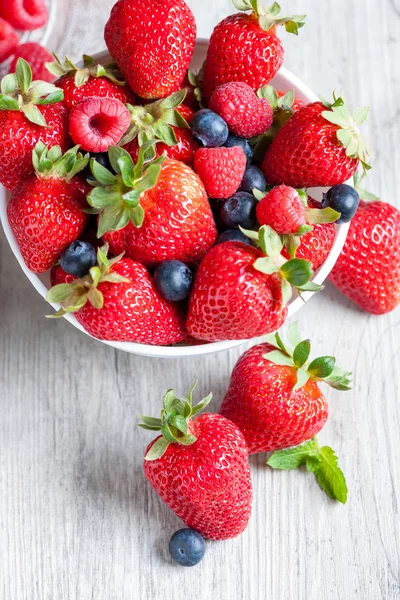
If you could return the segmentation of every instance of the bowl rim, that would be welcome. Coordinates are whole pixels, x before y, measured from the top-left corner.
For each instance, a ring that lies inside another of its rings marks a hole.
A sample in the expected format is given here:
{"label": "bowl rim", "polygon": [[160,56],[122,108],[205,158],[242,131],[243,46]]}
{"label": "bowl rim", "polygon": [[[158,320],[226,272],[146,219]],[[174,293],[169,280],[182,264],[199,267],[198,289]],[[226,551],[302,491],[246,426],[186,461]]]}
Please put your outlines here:
{"label": "bowl rim", "polygon": [[[194,346],[155,346],[130,342],[123,342],[100,340],[90,335],[75,318],[73,314],[67,314],[64,318],[73,324],[76,328],[97,341],[126,352],[144,356],[163,358],[172,358],[202,356],[232,349],[251,341],[255,342],[262,338],[256,338],[240,340],[230,340],[199,344]],[[37,274],[30,271],[26,265],[23,259],[7,218],[6,201],[6,189],[0,185],[0,220],[8,243],[21,268],[33,286],[45,300],[48,291],[47,287]],[[334,242],[329,254],[322,266],[317,270],[312,281],[320,285],[325,281],[336,262],[345,242],[350,224],[336,224],[336,234]],[[304,101],[311,102],[320,100],[315,93],[301,80],[285,67],[281,67],[277,75],[283,78],[288,85],[288,89],[295,88],[297,96]],[[297,297],[292,300],[288,307],[288,318],[292,316],[313,296],[315,292],[307,292],[302,294],[302,298]],[[110,59],[110,55],[106,50],[93,55],[96,61],[103,62]],[[196,46],[208,47],[209,40],[205,38],[197,38]],[[51,302],[52,307],[57,310],[60,306]]]}

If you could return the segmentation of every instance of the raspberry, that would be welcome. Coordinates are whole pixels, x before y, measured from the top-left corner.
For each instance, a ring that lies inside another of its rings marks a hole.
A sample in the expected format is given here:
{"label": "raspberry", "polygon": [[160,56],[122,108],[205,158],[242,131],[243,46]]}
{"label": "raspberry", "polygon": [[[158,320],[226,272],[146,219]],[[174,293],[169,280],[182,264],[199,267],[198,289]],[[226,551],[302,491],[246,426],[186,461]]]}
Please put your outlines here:
{"label": "raspberry", "polygon": [[272,125],[273,119],[273,110],[267,99],[259,99],[249,84],[238,82],[223,85],[217,88],[210,99],[209,108],[221,116],[226,122],[231,132],[236,135],[245,138],[249,138],[264,133]]}
{"label": "raspberry", "polygon": [[33,42],[28,42],[19,45],[16,50],[9,71],[10,73],[14,73],[16,69],[16,65],[18,58],[22,58],[29,62],[32,72],[33,80],[38,80],[50,82],[54,81],[54,77],[46,68],[44,63],[53,61],[53,57],[44,47],[37,43]]}
{"label": "raspberry", "polygon": [[109,146],[117,144],[127,129],[130,123],[130,114],[127,108],[117,99],[93,97],[81,101],[72,111],[70,115],[69,131],[74,143],[81,145],[83,149],[92,152],[104,152],[108,150]]}
{"label": "raspberry", "polygon": [[5,60],[14,53],[19,41],[18,37],[12,26],[6,21],[0,18],[0,62]]}
{"label": "raspberry", "polygon": [[259,203],[256,209],[257,219],[261,225],[269,225],[279,234],[293,234],[297,232],[301,226],[306,223],[305,211],[305,207],[298,193],[294,188],[282,185],[272,189]]}
{"label": "raspberry", "polygon": [[22,31],[38,29],[46,24],[48,19],[48,14],[44,0],[6,0],[0,2],[0,17],[6,20],[13,27]]}
{"label": "raspberry", "polygon": [[201,148],[195,153],[194,168],[202,180],[207,192],[210,197],[222,199],[228,198],[234,194],[240,186],[246,167],[246,157],[242,149],[238,146],[230,148],[223,147],[215,148]]}

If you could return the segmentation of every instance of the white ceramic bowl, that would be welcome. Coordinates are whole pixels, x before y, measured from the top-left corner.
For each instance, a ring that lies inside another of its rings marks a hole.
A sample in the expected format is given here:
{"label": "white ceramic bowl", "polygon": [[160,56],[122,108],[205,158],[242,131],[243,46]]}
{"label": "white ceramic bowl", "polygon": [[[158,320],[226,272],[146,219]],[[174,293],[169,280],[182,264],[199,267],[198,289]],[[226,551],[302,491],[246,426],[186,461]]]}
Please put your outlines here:
{"label": "white ceramic bowl", "polygon": [[[236,341],[224,341],[193,346],[187,346],[165,347],[123,342],[102,342],[123,351],[140,355],[155,357],[187,357],[204,355],[230,349],[245,343],[248,340],[240,340]],[[6,211],[6,190],[0,185],[0,217],[6,237],[15,256],[25,274],[44,299],[50,286],[49,273],[39,276],[33,273],[26,267],[15,239],[8,222]],[[307,103],[318,100],[317,96],[297,77],[282,67],[272,83],[276,88],[285,92],[294,89],[297,98]],[[322,284],[334,266],[346,239],[349,224],[336,225],[336,235],[334,243],[327,259],[314,276],[313,281],[318,284]],[[208,40],[198,38],[191,66],[192,70],[199,70],[205,60],[208,44]],[[288,316],[292,316],[303,306],[304,300],[308,300],[313,294],[304,292],[303,299],[296,297],[290,302]],[[64,317],[78,329],[88,335],[72,314]],[[99,61],[105,63],[111,59],[107,52],[101,52],[94,57]],[[318,188],[311,190],[311,195],[317,199],[321,199],[323,190]],[[59,308],[58,304],[53,306],[55,310]]]}

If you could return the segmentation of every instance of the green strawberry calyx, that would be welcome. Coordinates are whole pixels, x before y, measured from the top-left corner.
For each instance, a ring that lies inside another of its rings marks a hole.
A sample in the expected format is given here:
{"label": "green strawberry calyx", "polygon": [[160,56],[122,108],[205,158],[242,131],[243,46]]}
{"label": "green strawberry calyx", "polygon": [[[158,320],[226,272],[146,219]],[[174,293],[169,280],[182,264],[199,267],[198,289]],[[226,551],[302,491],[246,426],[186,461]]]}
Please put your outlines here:
{"label": "green strawberry calyx", "polygon": [[77,67],[66,55],[63,64],[55,52],[53,52],[55,62],[46,62],[45,65],[47,70],[56,77],[61,77],[68,74],[74,74],[74,80],[75,86],[79,88],[87,82],[90,77],[98,78],[105,77],[118,86],[124,86],[125,82],[115,63],[111,63],[104,65],[98,64],[91,56],[83,55],[83,67]]}
{"label": "green strawberry calyx", "polygon": [[351,114],[345,99],[343,95],[338,97],[333,93],[333,103],[321,98],[321,102],[329,109],[321,113],[324,119],[338,127],[336,134],[339,142],[345,148],[347,157],[354,159],[359,159],[365,172],[371,169],[370,160],[370,151],[364,136],[360,131],[360,127],[367,119],[369,112],[369,107],[362,107],[357,109]]}
{"label": "green strawberry calyx", "polygon": [[170,444],[175,444],[190,445],[196,442],[196,437],[191,433],[189,425],[190,420],[205,408],[212,401],[213,394],[211,393],[200,401],[199,403],[193,406],[193,392],[196,386],[196,382],[191,388],[186,398],[180,398],[176,396],[174,390],[170,389],[163,398],[163,409],[162,407],[160,418],[156,418],[139,415],[142,422],[138,425],[146,430],[155,431],[161,431],[162,435],[152,445],[144,458],[149,461],[156,460],[164,454]]}
{"label": "green strawberry calyx", "polygon": [[65,179],[69,181],[86,167],[90,158],[89,154],[83,155],[78,151],[80,147],[79,145],[72,148],[63,155],[60,146],[54,146],[50,149],[41,142],[38,142],[32,152],[32,161],[37,176],[42,177],[56,179]]}
{"label": "green strawberry calyx", "polygon": [[318,483],[327,496],[332,499],[345,504],[347,500],[348,490],[344,475],[338,464],[338,459],[333,449],[328,446],[320,447],[317,438],[315,437],[298,446],[273,452],[266,464],[274,469],[285,470],[293,470],[301,466],[305,465],[308,472],[314,473]]}
{"label": "green strawberry calyx", "polygon": [[288,341],[284,342],[278,332],[266,336],[265,341],[276,348],[262,356],[277,365],[289,366],[296,369],[297,373],[297,381],[293,388],[294,392],[306,384],[310,379],[316,381],[322,381],[326,383],[337,390],[346,391],[350,390],[351,376],[352,374],[340,368],[335,365],[335,358],[331,356],[322,356],[310,361],[311,344],[309,340],[302,340],[298,330],[298,323],[294,322],[288,329]]}
{"label": "green strawberry calyx", "polygon": [[[291,258],[295,258],[297,250],[301,242],[301,237],[307,233],[313,231],[313,225],[336,222],[342,214],[329,207],[322,209],[308,207],[308,197],[306,191],[302,189],[296,189],[297,192],[305,208],[305,222],[301,225],[296,233],[292,234],[286,234],[280,235],[281,240],[288,252]],[[265,198],[268,194],[272,187],[268,191],[262,192],[254,188],[253,193],[254,197],[259,201]]]}
{"label": "green strawberry calyx", "polygon": [[281,7],[276,1],[266,9],[260,0],[232,0],[235,8],[241,11],[245,11],[252,10],[258,18],[260,27],[267,32],[272,28],[280,25],[284,25],[287,32],[298,35],[298,30],[305,25],[306,15],[302,15],[284,16],[280,15]]}
{"label": "green strawberry calyx", "polygon": [[19,58],[16,65],[16,72],[5,75],[1,81],[0,106],[0,110],[4,110],[21,111],[31,123],[44,127],[48,127],[45,118],[37,106],[57,103],[63,100],[64,96],[63,91],[50,83],[38,80],[32,81],[32,71],[30,65],[26,60]]}
{"label": "green strawberry calyx", "polygon": [[177,109],[185,99],[187,91],[183,89],[172,94],[166,98],[159,100],[145,106],[133,106],[127,103],[127,107],[131,115],[131,122],[130,126],[120,142],[120,145],[123,146],[137,138],[140,147],[147,141],[154,140],[162,141],[168,146],[176,146],[177,140],[173,126],[188,129],[189,125]]}
{"label": "green strawberry calyx", "polygon": [[117,146],[111,146],[108,151],[108,155],[114,174],[92,158],[90,162],[91,170],[96,182],[88,181],[94,187],[87,197],[87,202],[93,209],[86,212],[100,215],[98,225],[98,237],[102,237],[105,233],[122,229],[130,222],[137,228],[142,226],[145,213],[140,203],[141,195],[154,187],[157,183],[165,156],[152,160],[148,158],[153,154],[156,141],[152,140],[143,144],[140,148],[137,163],[134,165],[132,158],[126,150]]}
{"label": "green strawberry calyx", "polygon": [[130,280],[116,273],[112,272],[112,267],[122,258],[123,254],[111,259],[107,259],[108,249],[108,244],[98,249],[97,254],[97,265],[92,267],[88,274],[69,283],[64,283],[53,286],[49,291],[45,299],[51,303],[61,304],[61,308],[53,315],[49,315],[48,318],[56,318],[61,317],[69,313],[75,313],[85,306],[88,301],[95,309],[102,309],[104,304],[104,298],[102,293],[98,288],[99,284],[105,282],[116,284],[121,283],[130,283]]}
{"label": "green strawberry calyx", "polygon": [[281,254],[284,246],[281,238],[269,225],[265,225],[260,228],[258,232],[240,228],[243,233],[252,240],[253,240],[266,256],[257,258],[253,265],[255,269],[267,275],[277,274],[281,277],[282,285],[282,294],[283,306],[286,306],[292,296],[292,286],[297,289],[299,293],[304,291],[313,292],[320,291],[324,287],[310,281],[313,274],[311,262],[304,259],[294,258],[288,260]]}
{"label": "green strawberry calyx", "polygon": [[202,104],[203,94],[202,89],[204,85],[204,65],[197,74],[190,70],[187,71],[187,77],[190,85],[193,89],[194,96],[199,103],[201,108],[203,106]]}

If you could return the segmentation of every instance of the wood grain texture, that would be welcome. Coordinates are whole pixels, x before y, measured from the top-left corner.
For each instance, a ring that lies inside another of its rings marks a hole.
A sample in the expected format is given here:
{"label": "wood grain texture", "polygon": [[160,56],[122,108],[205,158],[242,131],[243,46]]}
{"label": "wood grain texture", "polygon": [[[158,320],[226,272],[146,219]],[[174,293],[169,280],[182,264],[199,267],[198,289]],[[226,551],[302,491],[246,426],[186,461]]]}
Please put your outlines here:
{"label": "wood grain texture", "polygon": [[[312,476],[303,472],[281,473],[266,469],[263,456],[252,459],[255,494],[254,511],[247,531],[237,540],[209,544],[205,560],[195,569],[182,569],[170,564],[167,551],[168,538],[181,524],[150,489],[142,474],[142,456],[151,434],[136,429],[137,412],[157,413],[162,392],[173,385],[182,394],[197,377],[201,394],[213,390],[217,410],[240,350],[195,360],[152,360],[123,354],[83,336],[65,322],[44,320],[48,308],[24,277],[0,233],[0,598],[7,600],[161,600],[206,598],[254,600],[395,600],[400,598],[399,518],[400,342],[400,310],[384,317],[372,317],[360,312],[330,286],[299,313],[301,328],[313,340],[315,353],[335,353],[340,364],[356,371],[354,391],[343,395],[327,390],[332,415],[320,439],[336,448],[349,485],[349,501],[345,507],[332,503],[321,493]],[[283,7],[297,14],[308,13],[308,23],[298,38],[283,34],[288,55],[285,63],[316,91],[325,95],[343,87],[354,105],[371,104],[372,112],[367,129],[375,154],[375,167],[370,178],[370,188],[399,206],[400,172],[400,77],[400,5],[398,0],[381,0],[379,6],[372,0],[292,0]],[[55,24],[45,37],[61,52],[76,58],[82,51],[93,52],[103,49],[102,29],[113,0],[58,0]],[[201,36],[209,35],[215,22],[231,12],[230,0],[191,0]]]}

